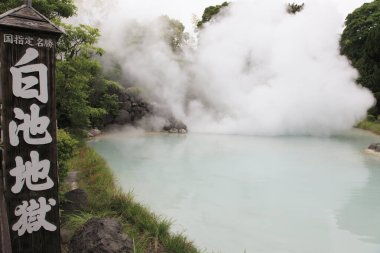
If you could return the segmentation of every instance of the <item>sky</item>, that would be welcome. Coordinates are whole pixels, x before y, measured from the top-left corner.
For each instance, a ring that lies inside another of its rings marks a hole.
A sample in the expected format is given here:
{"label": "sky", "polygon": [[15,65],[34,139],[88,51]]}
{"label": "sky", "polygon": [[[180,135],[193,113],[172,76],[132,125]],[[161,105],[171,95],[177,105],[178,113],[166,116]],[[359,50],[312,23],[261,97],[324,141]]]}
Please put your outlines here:
{"label": "sky", "polygon": [[[224,0],[145,0],[141,1],[137,0],[76,0],[77,5],[79,6],[78,17],[71,20],[74,22],[81,22],[90,24],[94,24],[94,20],[100,20],[108,17],[110,15],[107,12],[111,10],[115,15],[131,19],[150,19],[162,15],[167,15],[172,18],[177,19],[184,23],[188,32],[193,32],[193,17],[194,13],[200,19],[205,8],[212,5],[221,4]],[[367,2],[371,2],[368,0],[306,0],[302,1],[296,0],[288,1],[278,0],[285,2],[306,3],[318,1],[330,3],[333,6],[341,13],[343,21],[346,15],[356,8]],[[243,0],[248,2],[251,0]],[[231,1],[235,2],[236,0]]]}

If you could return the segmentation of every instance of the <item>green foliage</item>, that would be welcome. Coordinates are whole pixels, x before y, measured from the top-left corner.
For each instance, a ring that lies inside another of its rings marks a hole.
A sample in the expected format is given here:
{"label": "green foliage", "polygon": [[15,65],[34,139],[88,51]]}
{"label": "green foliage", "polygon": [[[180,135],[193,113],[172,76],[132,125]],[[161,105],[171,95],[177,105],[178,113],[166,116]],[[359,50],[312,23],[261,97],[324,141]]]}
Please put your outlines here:
{"label": "green foliage", "polygon": [[370,3],[366,3],[352,13],[347,16],[346,21],[346,27],[343,32],[340,44],[342,53],[347,56],[350,60],[357,61],[362,56],[364,49],[364,45],[371,30],[380,25],[380,0],[376,0]]}
{"label": "green foliage", "polygon": [[157,39],[164,40],[166,44],[170,46],[173,52],[180,52],[183,45],[187,43],[189,39],[189,34],[185,32],[185,28],[183,24],[178,20],[172,19],[167,16],[160,16],[154,20],[155,24],[153,31],[151,26],[142,23],[136,22],[131,26],[128,27],[127,33],[123,41],[127,48],[134,48],[137,50],[145,50],[145,45],[148,40],[152,40],[152,35],[158,37]]}
{"label": "green foliage", "polygon": [[229,2],[225,2],[220,5],[210,6],[205,9],[201,19],[197,24],[197,28],[202,28],[204,24],[209,22],[213,20],[213,18],[215,18],[217,14],[219,14],[222,9],[228,6],[229,6],[230,3]]}
{"label": "green foliage", "polygon": [[[61,18],[67,18],[73,16],[76,12],[76,7],[73,0],[33,0],[33,7],[48,18],[51,19],[57,20]],[[24,0],[2,0],[0,4],[0,13],[2,13],[14,8],[15,8],[24,4]]]}
{"label": "green foliage", "polygon": [[370,122],[370,120],[365,120],[361,122],[357,125],[358,128],[370,131],[376,134],[380,134],[380,121],[379,119],[375,121],[372,117]]}
{"label": "green foliage", "polygon": [[[341,47],[341,53],[347,56],[350,60],[352,64],[359,71],[360,76],[357,82],[371,90],[375,95],[377,101],[380,101],[380,23],[380,0],[376,0],[374,1],[363,5],[347,16],[346,21],[346,27],[342,35],[340,43]],[[379,115],[380,111],[380,103],[377,103],[377,105],[370,109],[369,113],[376,115]]]}
{"label": "green foliage", "polygon": [[71,137],[69,133],[62,129],[57,130],[57,146],[58,154],[59,176],[61,185],[64,181],[67,175],[68,171],[68,161],[74,156],[76,147],[77,147],[78,143],[78,141]]}
{"label": "green foliage", "polygon": [[102,68],[98,60],[93,56],[102,54],[103,50],[95,46],[100,36],[99,30],[88,26],[81,25],[77,26],[65,25],[66,33],[58,44],[59,60],[57,63],[57,112],[58,123],[60,127],[78,128],[99,127],[103,126],[105,117],[116,117],[120,108],[119,99],[123,89],[121,85],[113,81],[108,80],[103,74]]}
{"label": "green foliage", "polygon": [[144,91],[139,87],[130,87],[126,89],[126,94],[127,94],[131,96],[136,97],[140,96],[140,94]]}
{"label": "green foliage", "polygon": [[59,127],[63,128],[67,127],[74,128],[86,128],[90,126],[90,116],[91,108],[88,101],[89,95],[88,91],[94,70],[101,67],[98,64],[90,59],[80,57],[70,60],[57,62],[57,78],[56,82],[57,96],[57,118]]}
{"label": "green foliage", "polygon": [[97,43],[100,36],[100,31],[96,28],[81,24],[78,26],[74,26],[66,24],[60,23],[60,26],[65,29],[65,34],[61,38],[57,46],[57,51],[60,59],[72,59],[81,55],[87,58],[97,55],[102,55],[105,51],[99,47],[93,46]]}
{"label": "green foliage", "polygon": [[182,45],[189,39],[189,34],[185,32],[185,27],[180,21],[173,19],[171,19],[167,16],[161,16],[159,20],[165,24],[163,32],[163,36],[174,52],[178,51],[180,50]]}
{"label": "green foliage", "polygon": [[287,12],[290,14],[295,14],[302,11],[304,8],[304,3],[300,4],[292,3],[291,5],[290,2],[287,6]]}

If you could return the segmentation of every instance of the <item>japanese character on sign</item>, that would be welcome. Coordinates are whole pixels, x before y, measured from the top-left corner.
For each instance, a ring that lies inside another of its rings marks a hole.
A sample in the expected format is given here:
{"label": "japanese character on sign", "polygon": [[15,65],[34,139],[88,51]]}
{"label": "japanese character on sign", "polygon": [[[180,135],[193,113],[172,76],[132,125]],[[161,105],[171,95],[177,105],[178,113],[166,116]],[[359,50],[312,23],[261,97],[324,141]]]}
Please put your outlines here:
{"label": "japanese character on sign", "polygon": [[[16,178],[16,183],[11,189],[12,192],[16,194],[21,192],[21,191],[25,183],[29,190],[36,191],[41,191],[49,189],[53,187],[54,183],[49,176],[50,166],[50,160],[39,160],[39,153],[35,151],[31,151],[30,156],[32,161],[23,162],[23,158],[18,155],[15,159],[16,163],[16,167],[10,170],[10,175]],[[44,182],[39,182],[40,180],[44,180]]]}
{"label": "japanese character on sign", "polygon": [[40,47],[44,47],[44,40],[40,38],[38,38],[37,41],[37,46]]}
{"label": "japanese character on sign", "polygon": [[20,35],[15,35],[14,38],[14,43],[19,45],[23,45],[24,43],[24,37]]}
{"label": "japanese character on sign", "polygon": [[46,220],[46,214],[51,211],[52,207],[56,205],[56,200],[52,199],[48,199],[48,204],[46,198],[40,197],[37,202],[35,199],[31,199],[28,204],[28,201],[23,201],[21,205],[17,206],[15,210],[15,215],[20,217],[18,221],[12,226],[12,231],[17,231],[19,236],[24,235],[26,231],[30,234],[34,232],[39,231],[41,227],[48,231],[56,231],[57,227]]}
{"label": "japanese character on sign", "polygon": [[45,42],[45,46],[49,48],[52,48],[54,46],[54,42],[50,39],[46,39]]}
{"label": "japanese character on sign", "polygon": [[[48,92],[47,69],[46,65],[42,64],[35,64],[25,65],[38,58],[39,54],[37,50],[33,48],[28,48],[24,56],[16,63],[15,67],[9,68],[13,78],[12,86],[13,90],[13,94],[17,97],[28,99],[34,98],[38,99],[41,103],[47,103],[48,99]],[[23,74],[35,73],[37,71],[39,78],[31,75],[24,77],[23,78]],[[34,87],[39,84],[39,88]]]}
{"label": "japanese character on sign", "polygon": [[[20,131],[23,131],[23,136],[26,143],[33,145],[47,144],[52,142],[52,138],[50,134],[47,129],[50,123],[50,119],[45,116],[39,116],[40,109],[38,105],[32,104],[30,107],[31,114],[27,114],[23,112],[20,108],[14,108],[15,118],[19,120],[24,120],[19,126],[14,120],[9,123],[9,134],[10,144],[13,146],[19,146],[19,139],[18,135]],[[34,136],[39,135],[43,135],[43,137],[38,137],[32,138],[31,135]]]}
{"label": "japanese character on sign", "polygon": [[33,41],[35,39],[29,36],[26,36],[25,39],[25,45],[34,46]]}
{"label": "japanese character on sign", "polygon": [[11,34],[4,34],[4,43],[8,43],[13,44],[13,35]]}

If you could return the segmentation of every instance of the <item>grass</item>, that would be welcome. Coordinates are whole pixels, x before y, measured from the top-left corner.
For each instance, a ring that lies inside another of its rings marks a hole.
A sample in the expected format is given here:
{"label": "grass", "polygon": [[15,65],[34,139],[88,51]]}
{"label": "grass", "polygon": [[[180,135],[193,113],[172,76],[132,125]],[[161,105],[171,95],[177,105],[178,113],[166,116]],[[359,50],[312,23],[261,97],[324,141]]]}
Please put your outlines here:
{"label": "grass", "polygon": [[376,134],[379,134],[380,136],[380,122],[378,121],[371,121],[365,120],[361,122],[357,125],[357,129],[358,128],[370,131]]}
{"label": "grass", "polygon": [[87,146],[83,145],[72,159],[68,162],[69,170],[79,171],[78,180],[79,187],[87,192],[89,199],[89,207],[86,212],[66,217],[66,221],[63,225],[63,228],[73,231],[79,228],[90,219],[94,217],[102,218],[106,217],[119,219],[123,225],[124,232],[128,234],[132,239],[134,243],[134,253],[201,253],[183,234],[174,234],[170,232],[171,222],[156,215],[147,209],[146,207],[135,201],[131,193],[123,193],[115,182],[113,175],[105,161],[93,150]]}

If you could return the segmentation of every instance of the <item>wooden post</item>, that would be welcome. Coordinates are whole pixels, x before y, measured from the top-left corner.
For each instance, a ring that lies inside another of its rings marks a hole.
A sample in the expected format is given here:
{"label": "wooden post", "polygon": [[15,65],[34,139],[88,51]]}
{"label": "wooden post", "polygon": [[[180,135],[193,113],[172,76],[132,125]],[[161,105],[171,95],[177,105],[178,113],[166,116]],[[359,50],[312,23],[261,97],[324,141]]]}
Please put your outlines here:
{"label": "wooden post", "polygon": [[31,7],[31,1],[27,1],[25,5],[10,11],[0,16],[0,76],[2,111],[3,162],[2,173],[3,188],[0,196],[4,194],[9,227],[1,230],[7,229],[10,235],[10,242],[13,253],[60,253],[60,230],[56,137],[55,60],[56,44],[62,31],[41,14]]}
{"label": "wooden post", "polygon": [[25,5],[27,5],[27,7],[32,7],[32,0],[25,0]]}

